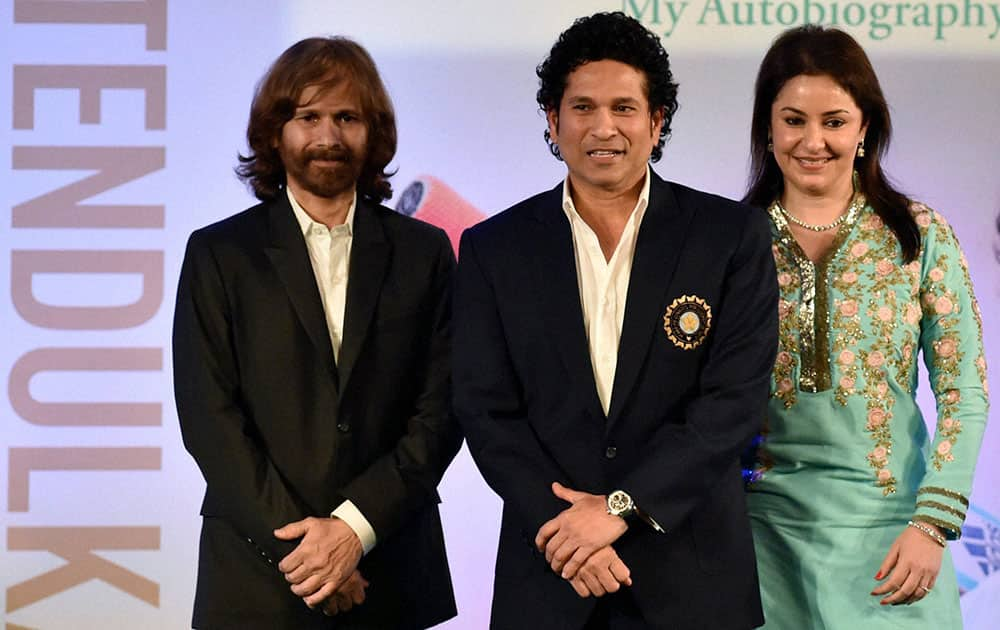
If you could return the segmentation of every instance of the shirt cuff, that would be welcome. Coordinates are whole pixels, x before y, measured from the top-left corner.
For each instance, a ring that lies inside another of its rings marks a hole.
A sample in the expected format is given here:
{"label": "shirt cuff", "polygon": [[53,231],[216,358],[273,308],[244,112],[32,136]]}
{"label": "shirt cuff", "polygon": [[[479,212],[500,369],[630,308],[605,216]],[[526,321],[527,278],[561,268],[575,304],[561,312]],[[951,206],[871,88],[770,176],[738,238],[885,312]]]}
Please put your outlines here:
{"label": "shirt cuff", "polygon": [[350,500],[345,500],[330,514],[331,518],[338,518],[346,523],[355,533],[361,542],[363,549],[363,553],[366,554],[374,547],[377,541],[376,534],[374,530],[369,522],[360,511]]}

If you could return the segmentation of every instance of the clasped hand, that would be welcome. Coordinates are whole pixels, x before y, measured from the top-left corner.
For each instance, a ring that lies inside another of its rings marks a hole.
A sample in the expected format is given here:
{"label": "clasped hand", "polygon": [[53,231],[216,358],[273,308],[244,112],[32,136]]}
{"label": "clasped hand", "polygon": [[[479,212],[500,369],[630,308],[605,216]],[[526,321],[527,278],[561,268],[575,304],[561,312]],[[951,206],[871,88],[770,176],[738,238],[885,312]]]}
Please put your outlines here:
{"label": "clasped hand", "polygon": [[278,566],[291,586],[291,591],[302,599],[309,608],[321,607],[326,614],[343,612],[364,601],[364,589],[369,585],[356,569],[363,552],[360,540],[353,530],[340,519],[308,517],[302,520],[290,523],[274,531],[275,537],[284,540],[301,539],[297,547],[280,561]]}
{"label": "clasped hand", "polygon": [[356,569],[347,580],[328,598],[321,605],[322,612],[329,617],[342,612],[347,612],[355,606],[363,603],[365,599],[365,589],[370,585]]}
{"label": "clasped hand", "polygon": [[610,545],[623,535],[628,527],[624,519],[607,513],[606,497],[573,490],[556,482],[552,484],[552,494],[572,505],[541,526],[536,536],[535,542],[537,549],[545,554],[546,560],[554,571],[570,582],[574,589],[581,597],[598,596],[618,591],[622,585],[629,587],[632,583],[629,570]]}

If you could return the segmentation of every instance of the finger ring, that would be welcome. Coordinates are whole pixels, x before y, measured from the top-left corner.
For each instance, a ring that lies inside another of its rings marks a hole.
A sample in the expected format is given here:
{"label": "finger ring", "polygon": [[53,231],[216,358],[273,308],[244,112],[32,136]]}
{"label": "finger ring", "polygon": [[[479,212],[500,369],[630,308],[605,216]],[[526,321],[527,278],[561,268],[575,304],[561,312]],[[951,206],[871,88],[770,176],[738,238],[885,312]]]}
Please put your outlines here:
{"label": "finger ring", "polygon": [[926,587],[928,586],[921,585],[921,587],[924,591],[928,593],[931,592],[931,588]]}

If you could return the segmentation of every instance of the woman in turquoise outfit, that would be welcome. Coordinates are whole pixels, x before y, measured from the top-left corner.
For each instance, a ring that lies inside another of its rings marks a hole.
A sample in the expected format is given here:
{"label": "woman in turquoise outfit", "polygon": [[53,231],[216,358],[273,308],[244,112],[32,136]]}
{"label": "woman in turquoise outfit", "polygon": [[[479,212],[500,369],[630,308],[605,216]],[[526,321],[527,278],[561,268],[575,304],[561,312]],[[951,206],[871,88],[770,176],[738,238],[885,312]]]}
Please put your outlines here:
{"label": "woman in turquoise outfit", "polygon": [[[981,321],[964,258],[951,227],[940,214],[892,189],[879,164],[891,137],[888,107],[865,51],[848,35],[835,29],[807,26],[787,31],[776,40],[762,62],[756,84],[751,137],[752,161],[748,203],[767,209],[771,217],[779,288],[779,344],[764,434],[749,497],[767,629],[961,628],[958,587],[945,541],[960,538],[988,407]],[[922,354],[938,406],[931,436],[915,400],[918,354]]]}

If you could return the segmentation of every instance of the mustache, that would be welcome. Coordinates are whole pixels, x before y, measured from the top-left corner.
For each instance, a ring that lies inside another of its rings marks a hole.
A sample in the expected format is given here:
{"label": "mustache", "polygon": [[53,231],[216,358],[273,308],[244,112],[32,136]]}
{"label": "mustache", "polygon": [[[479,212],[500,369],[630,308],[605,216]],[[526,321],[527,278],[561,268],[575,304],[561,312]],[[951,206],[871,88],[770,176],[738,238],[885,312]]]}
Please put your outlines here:
{"label": "mustache", "polygon": [[350,162],[354,160],[354,154],[348,149],[344,147],[332,147],[328,148],[320,148],[310,149],[304,152],[303,157],[308,161],[318,160],[323,161],[337,161]]}

